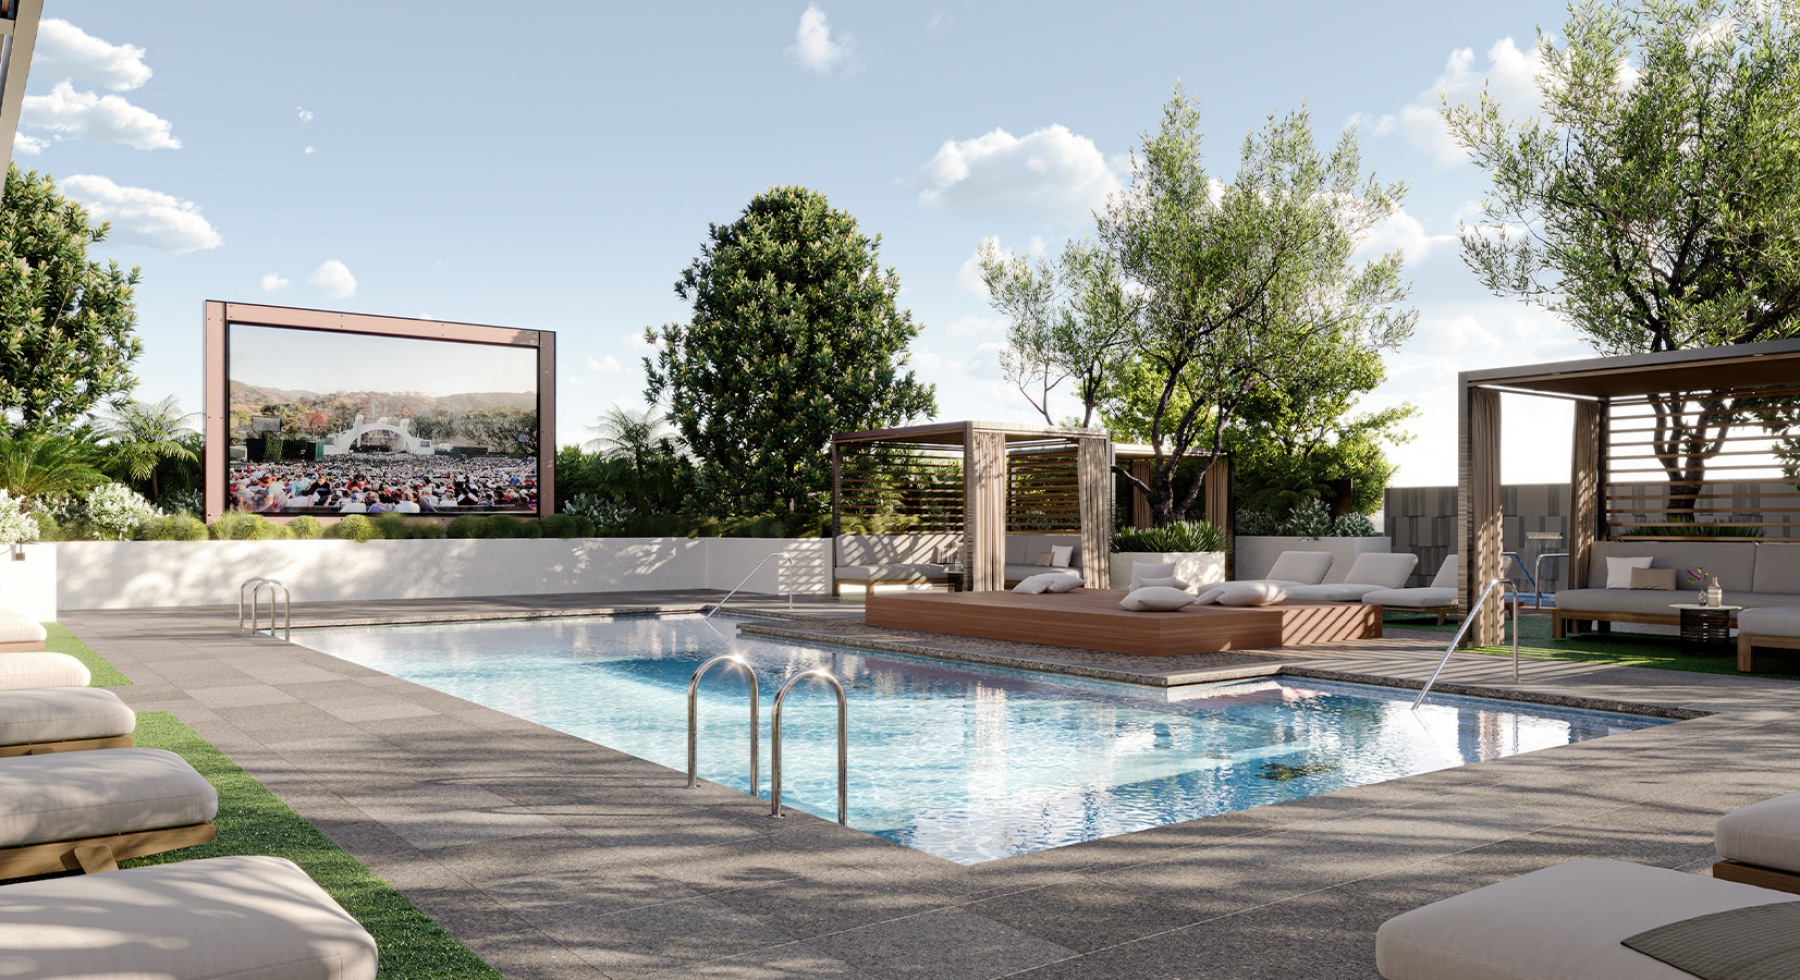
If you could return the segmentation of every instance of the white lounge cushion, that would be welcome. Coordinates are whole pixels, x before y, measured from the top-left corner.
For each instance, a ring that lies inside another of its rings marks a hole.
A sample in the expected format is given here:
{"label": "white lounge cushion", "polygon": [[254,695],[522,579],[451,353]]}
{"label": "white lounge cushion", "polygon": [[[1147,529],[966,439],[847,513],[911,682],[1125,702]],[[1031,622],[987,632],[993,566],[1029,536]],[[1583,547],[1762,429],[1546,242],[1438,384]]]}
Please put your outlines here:
{"label": "white lounge cushion", "polygon": [[1724,815],[1715,823],[1715,845],[1720,857],[1732,861],[1800,873],[1800,791],[1758,802]]}
{"label": "white lounge cushion", "polygon": [[1388,589],[1403,588],[1418,562],[1417,555],[1407,552],[1393,553],[1367,553],[1358,555],[1344,579],[1345,584],[1367,585]]}
{"label": "white lounge cushion", "polygon": [[1604,588],[1613,589],[1629,589],[1631,585],[1632,568],[1650,568],[1654,558],[1649,556],[1641,557],[1610,557],[1606,559],[1608,573]]}
{"label": "white lounge cushion", "polygon": [[91,674],[86,666],[74,657],[67,654],[50,652],[0,653],[0,691],[47,687],[85,687],[91,683]]}
{"label": "white lounge cushion", "polygon": [[47,638],[47,631],[42,624],[22,614],[6,610],[0,610],[0,644],[23,643],[43,644]]}
{"label": "white lounge cushion", "polygon": [[1369,593],[1380,591],[1391,591],[1375,585],[1344,582],[1315,585],[1295,586],[1287,588],[1290,598],[1295,599],[1313,601],[1346,602],[1362,602]]}
{"label": "white lounge cushion", "polygon": [[1299,584],[1317,584],[1323,581],[1333,562],[1332,552],[1306,551],[1284,551],[1279,556],[1264,579],[1279,582],[1293,582]]}
{"label": "white lounge cushion", "polygon": [[1229,586],[1216,586],[1199,594],[1196,600],[1195,604],[1202,605],[1216,604]]}
{"label": "white lounge cushion", "polygon": [[211,784],[176,754],[159,749],[123,748],[0,759],[0,846],[80,838],[105,834],[183,826],[210,820],[217,813],[217,794]]}
{"label": "white lounge cushion", "polygon": [[1740,635],[1779,637],[1800,637],[1800,606],[1785,605],[1745,609],[1737,614],[1737,622]]}
{"label": "white lounge cushion", "polygon": [[1121,600],[1120,605],[1124,608],[1135,611],[1175,611],[1195,603],[1195,596],[1183,590],[1164,587],[1145,587],[1131,591]]}
{"label": "white lounge cushion", "polygon": [[1457,555],[1451,553],[1445,559],[1428,587],[1436,589],[1443,588],[1454,590],[1458,587],[1459,568]]}
{"label": "white lounge cushion", "polygon": [[0,975],[11,977],[80,977],[86,980],[157,978],[169,980],[371,980],[376,976],[378,954],[374,939],[297,866],[285,859],[265,856],[229,856],[0,886]]}
{"label": "white lounge cushion", "polygon": [[1620,944],[1624,939],[1650,929],[1705,914],[1793,900],[1793,895],[1690,874],[1623,862],[1583,860],[1550,867],[1427,905],[1387,920],[1376,932],[1376,964],[1382,977],[1394,980],[1693,980],[1692,975]]}
{"label": "white lounge cushion", "polygon": [[1424,588],[1380,589],[1366,593],[1360,598],[1364,604],[1395,608],[1429,609],[1453,606],[1458,603],[1456,588],[1422,587]]}
{"label": "white lounge cushion", "polygon": [[1133,561],[1132,570],[1127,590],[1134,591],[1145,586],[1144,580],[1148,578],[1176,578],[1176,565],[1171,563],[1159,563],[1137,562]]}
{"label": "white lounge cushion", "polygon": [[1011,591],[1018,593],[1025,594],[1060,593],[1067,592],[1082,585],[1084,581],[1078,576],[1064,572],[1049,572],[1032,575],[1019,582]]}
{"label": "white lounge cushion", "polygon": [[136,713],[108,689],[88,687],[56,687],[0,692],[0,745],[15,745],[75,739],[108,738],[130,734],[135,728]]}
{"label": "white lounge cushion", "polygon": [[1216,601],[1221,605],[1237,607],[1260,607],[1285,601],[1289,596],[1289,591],[1284,587],[1265,582],[1246,582],[1227,585]]}

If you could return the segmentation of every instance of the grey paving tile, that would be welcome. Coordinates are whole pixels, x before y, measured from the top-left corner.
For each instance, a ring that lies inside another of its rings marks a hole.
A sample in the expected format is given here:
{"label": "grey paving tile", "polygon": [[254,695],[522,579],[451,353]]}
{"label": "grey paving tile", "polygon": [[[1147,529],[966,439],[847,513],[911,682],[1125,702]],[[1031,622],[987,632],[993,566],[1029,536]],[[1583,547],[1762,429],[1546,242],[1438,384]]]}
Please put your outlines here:
{"label": "grey paving tile", "polygon": [[958,980],[1004,976],[1073,956],[1073,950],[1042,940],[982,916],[959,909],[946,909],[888,921],[807,941],[808,948],[883,977]]}
{"label": "grey paving tile", "polygon": [[191,689],[194,699],[213,709],[234,708],[295,702],[297,699],[277,687],[264,684],[249,684],[247,685],[203,687]]}
{"label": "grey paving tile", "polygon": [[344,698],[321,699],[310,701],[314,706],[345,722],[362,722],[417,718],[438,714],[432,709],[412,703],[375,695]]}

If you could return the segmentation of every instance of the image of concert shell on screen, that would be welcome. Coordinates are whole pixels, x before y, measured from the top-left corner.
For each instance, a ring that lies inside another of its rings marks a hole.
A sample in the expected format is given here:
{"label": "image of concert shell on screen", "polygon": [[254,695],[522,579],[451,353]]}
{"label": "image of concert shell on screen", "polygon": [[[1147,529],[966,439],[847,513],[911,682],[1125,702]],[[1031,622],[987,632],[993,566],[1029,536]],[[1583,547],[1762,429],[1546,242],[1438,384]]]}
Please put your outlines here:
{"label": "image of concert shell on screen", "polygon": [[536,348],[395,336],[230,323],[227,361],[229,454],[225,508],[280,516],[400,513],[406,515],[537,514],[540,477],[539,362]]}

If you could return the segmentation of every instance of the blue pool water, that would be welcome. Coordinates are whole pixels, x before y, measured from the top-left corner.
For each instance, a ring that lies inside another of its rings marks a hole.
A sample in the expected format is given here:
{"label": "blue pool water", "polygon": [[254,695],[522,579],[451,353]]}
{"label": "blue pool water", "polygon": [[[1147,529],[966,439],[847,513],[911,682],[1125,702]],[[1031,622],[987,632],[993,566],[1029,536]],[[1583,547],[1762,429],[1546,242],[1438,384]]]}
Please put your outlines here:
{"label": "blue pool water", "polygon": [[[1419,712],[1410,711],[1411,691],[1290,678],[1166,689],[1061,678],[852,649],[740,636],[722,619],[714,620],[729,640],[694,616],[571,619],[297,631],[293,639],[303,645],[682,771],[686,765],[686,691],[691,674],[705,658],[729,651],[745,655],[757,670],[763,703],[760,796],[768,796],[768,730],[772,699],[784,677],[814,667],[831,670],[844,684],[849,698],[849,825],[957,862],[973,863],[1653,726],[1664,719],[1435,695]],[[789,696],[784,719],[784,805],[835,818],[835,709],[825,688],[806,684]],[[735,674],[709,673],[700,698],[700,773],[706,779],[748,792],[746,684]]]}

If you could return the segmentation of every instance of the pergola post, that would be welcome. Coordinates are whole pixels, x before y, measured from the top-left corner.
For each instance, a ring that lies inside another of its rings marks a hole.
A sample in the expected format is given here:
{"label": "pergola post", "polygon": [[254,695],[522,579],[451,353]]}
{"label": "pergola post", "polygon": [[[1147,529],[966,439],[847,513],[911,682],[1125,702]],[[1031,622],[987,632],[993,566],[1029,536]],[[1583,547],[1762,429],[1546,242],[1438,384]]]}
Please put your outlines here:
{"label": "pergola post", "polygon": [[[1134,485],[1128,484],[1131,503],[1131,520],[1133,528],[1144,529],[1151,527],[1153,523],[1153,516],[1148,496],[1145,492]],[[1134,459],[1129,463],[1131,475],[1147,485],[1151,478],[1152,461],[1148,459]]]}
{"label": "pergola post", "polygon": [[971,423],[966,429],[964,446],[965,502],[964,516],[966,545],[969,557],[966,586],[971,591],[996,591],[1004,588],[1005,540],[1007,508],[1007,457],[1005,432],[977,428]]}
{"label": "pergola post", "polygon": [[1078,504],[1080,527],[1080,550],[1085,583],[1090,588],[1110,588],[1110,540],[1112,528],[1112,510],[1111,473],[1113,461],[1110,440],[1103,435],[1078,437],[1077,442]]}
{"label": "pergola post", "polygon": [[[1459,551],[1463,558],[1459,563],[1459,590],[1465,610],[1471,610],[1488,583],[1501,576],[1503,519],[1500,475],[1501,419],[1500,392],[1470,385],[1466,375],[1459,377],[1458,433],[1459,457],[1458,524]],[[1485,606],[1467,634],[1466,642],[1477,647],[1499,643],[1503,633],[1502,603],[1495,601]]]}
{"label": "pergola post", "polygon": [[1226,541],[1225,566],[1226,581],[1231,581],[1235,577],[1234,546],[1234,522],[1235,514],[1232,467],[1230,457],[1222,455],[1213,459],[1203,475],[1204,507],[1207,521],[1222,533]]}
{"label": "pergola post", "polygon": [[1590,558],[1600,525],[1602,510],[1602,435],[1604,430],[1605,404],[1599,401],[1580,401],[1575,404],[1572,437],[1571,490],[1569,528],[1567,582],[1570,589],[1588,588]]}

